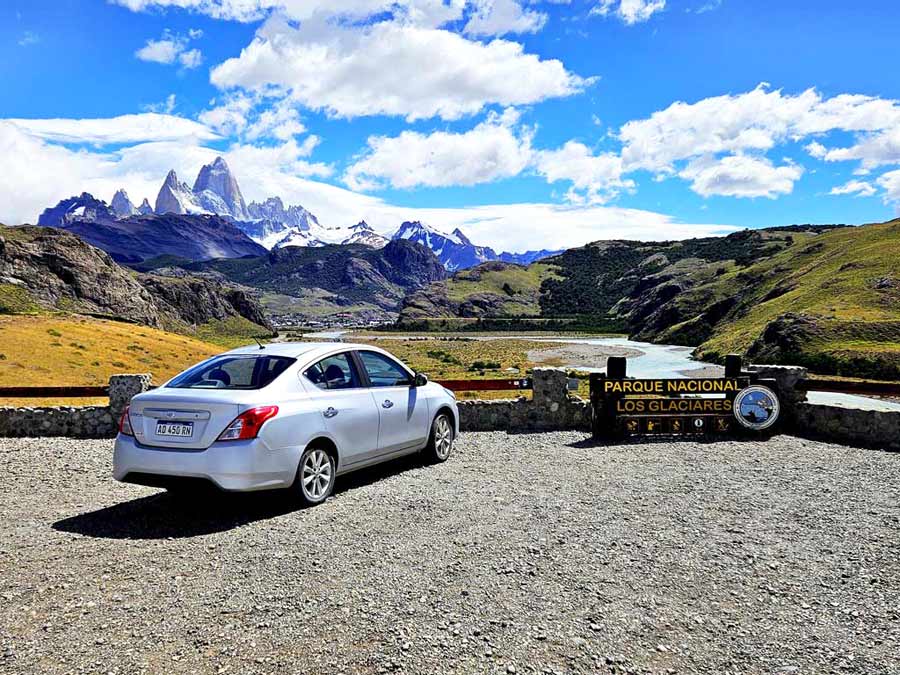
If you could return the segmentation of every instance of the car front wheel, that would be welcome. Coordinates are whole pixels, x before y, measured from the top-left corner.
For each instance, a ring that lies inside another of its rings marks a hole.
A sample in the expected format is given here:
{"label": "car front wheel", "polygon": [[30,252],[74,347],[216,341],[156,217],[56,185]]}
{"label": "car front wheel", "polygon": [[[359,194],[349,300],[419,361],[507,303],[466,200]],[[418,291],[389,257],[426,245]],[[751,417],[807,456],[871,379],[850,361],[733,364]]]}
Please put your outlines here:
{"label": "car front wheel", "polygon": [[325,501],[332,492],[334,486],[336,470],[334,458],[324,449],[313,445],[305,450],[300,460],[295,487],[303,504],[311,506],[319,504]]}
{"label": "car front wheel", "polygon": [[425,449],[425,459],[432,463],[440,463],[446,461],[451,453],[454,441],[454,428],[450,415],[445,412],[441,412],[434,419],[428,444]]}

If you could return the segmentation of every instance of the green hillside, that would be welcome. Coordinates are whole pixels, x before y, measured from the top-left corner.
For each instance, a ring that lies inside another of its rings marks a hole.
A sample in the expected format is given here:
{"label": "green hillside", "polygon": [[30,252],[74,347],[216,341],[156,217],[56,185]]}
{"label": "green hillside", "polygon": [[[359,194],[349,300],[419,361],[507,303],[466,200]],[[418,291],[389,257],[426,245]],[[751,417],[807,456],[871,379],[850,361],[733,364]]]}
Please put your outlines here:
{"label": "green hillside", "polygon": [[696,346],[700,356],[715,360],[730,352],[746,353],[751,359],[807,365],[821,372],[880,377],[900,377],[900,222],[896,221],[856,227],[828,226],[799,226],[743,231],[725,237],[654,243],[622,241],[596,242],[526,267],[480,265],[408,296],[401,314],[401,325],[419,325],[427,317],[476,317],[487,320],[493,317],[540,317],[544,320],[574,318],[579,324],[608,329],[617,326],[637,339]]}

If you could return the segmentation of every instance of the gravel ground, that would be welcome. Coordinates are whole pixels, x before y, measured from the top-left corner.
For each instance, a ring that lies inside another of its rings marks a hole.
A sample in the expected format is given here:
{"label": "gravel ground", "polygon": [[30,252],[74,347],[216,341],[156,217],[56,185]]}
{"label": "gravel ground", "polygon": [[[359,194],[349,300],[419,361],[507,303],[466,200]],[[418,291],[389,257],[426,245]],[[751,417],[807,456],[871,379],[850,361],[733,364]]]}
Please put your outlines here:
{"label": "gravel ground", "polygon": [[0,440],[0,672],[459,673],[713,672],[718,673],[899,673],[900,653],[900,456],[778,436],[767,443],[669,443],[593,446],[578,432],[512,436],[498,433],[464,434],[450,462],[430,468],[406,460],[339,480],[337,495],[321,507],[296,511],[286,499],[263,495],[202,496],[185,503],[153,490],[114,483],[110,477],[111,442],[58,439]]}

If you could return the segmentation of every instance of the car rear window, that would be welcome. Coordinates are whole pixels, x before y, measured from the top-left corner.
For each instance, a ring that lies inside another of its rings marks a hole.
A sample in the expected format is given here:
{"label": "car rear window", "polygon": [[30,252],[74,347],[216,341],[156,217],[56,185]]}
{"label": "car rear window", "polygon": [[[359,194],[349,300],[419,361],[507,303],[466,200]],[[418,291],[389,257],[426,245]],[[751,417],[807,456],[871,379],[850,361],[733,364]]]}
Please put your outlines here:
{"label": "car rear window", "polygon": [[223,355],[201,363],[179,375],[165,386],[172,388],[220,389],[247,390],[260,389],[270,384],[293,363],[295,359],[281,356],[259,355]]}

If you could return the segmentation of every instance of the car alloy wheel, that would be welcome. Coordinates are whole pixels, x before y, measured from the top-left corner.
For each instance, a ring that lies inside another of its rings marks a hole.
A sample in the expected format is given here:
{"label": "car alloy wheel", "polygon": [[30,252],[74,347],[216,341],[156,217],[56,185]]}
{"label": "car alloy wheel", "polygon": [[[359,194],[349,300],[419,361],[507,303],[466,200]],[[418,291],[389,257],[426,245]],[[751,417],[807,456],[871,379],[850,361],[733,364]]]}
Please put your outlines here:
{"label": "car alloy wheel", "polygon": [[300,471],[300,482],[303,495],[308,502],[313,503],[324,501],[330,493],[334,477],[334,467],[331,458],[326,451],[320,448],[314,448],[305,455]]}
{"label": "car alloy wheel", "polygon": [[446,460],[452,450],[453,440],[453,431],[447,415],[443,414],[437,417],[434,426],[434,452],[437,458],[441,461]]}

